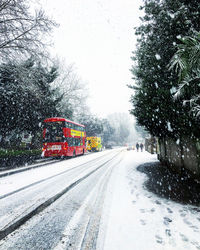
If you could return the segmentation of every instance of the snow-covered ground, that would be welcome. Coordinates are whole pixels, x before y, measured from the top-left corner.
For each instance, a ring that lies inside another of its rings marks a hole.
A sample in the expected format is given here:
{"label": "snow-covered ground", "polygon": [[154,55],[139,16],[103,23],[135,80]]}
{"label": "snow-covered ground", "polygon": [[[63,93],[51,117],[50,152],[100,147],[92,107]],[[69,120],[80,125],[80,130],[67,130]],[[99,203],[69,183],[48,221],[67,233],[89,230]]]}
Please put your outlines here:
{"label": "snow-covered ground", "polygon": [[[184,199],[185,205],[159,196],[148,190],[149,186],[145,184],[149,177],[144,172],[149,173],[153,171],[157,173],[156,178],[152,175],[151,181],[156,183],[155,187],[162,191],[167,188],[166,193],[176,194],[185,182],[177,183],[179,189],[174,192],[175,186],[164,182],[163,172],[158,170],[163,168],[158,165],[157,157],[146,152],[137,152],[132,150],[128,151],[124,149],[115,149],[59,162],[54,165],[38,169],[34,169],[14,175],[2,178],[0,182],[0,195],[4,195],[6,191],[11,192],[17,188],[22,188],[30,183],[43,180],[44,177],[49,178],[53,175],[59,175],[54,180],[60,185],[62,184],[62,178],[57,181],[61,172],[70,170],[73,175],[66,175],[63,181],[67,185],[84,171],[89,172],[90,168],[94,168],[107,162],[107,165],[100,169],[73,188],[54,203],[16,230],[14,234],[7,237],[0,245],[0,249],[52,249],[56,250],[61,249],[67,249],[64,240],[67,236],[71,245],[70,249],[77,250],[81,248],[77,241],[83,242],[78,238],[81,234],[83,239],[93,237],[88,232],[94,231],[94,236],[90,242],[97,241],[96,243],[86,249],[109,250],[169,250],[200,249],[200,207],[189,205]],[[5,204],[5,200],[9,200],[15,206],[14,200],[12,196],[2,199],[2,208]],[[29,206],[34,197],[27,192],[27,200]],[[39,198],[46,195],[43,190],[47,190],[42,188],[39,193]],[[57,185],[49,183],[53,190],[57,189]],[[44,238],[48,247],[40,248],[44,243]],[[174,181],[171,175],[167,171],[167,177]],[[15,210],[10,207],[11,215]],[[200,190],[199,186],[197,186],[196,193]],[[33,247],[37,242],[38,248]],[[142,166],[145,171],[141,172]],[[19,199],[19,195],[14,198]],[[51,248],[56,243],[55,248]]]}
{"label": "snow-covered ground", "polygon": [[[156,156],[145,152],[127,151],[129,152],[124,152],[124,157],[120,164],[113,173],[109,186],[109,192],[108,192],[105,204],[105,212],[103,218],[100,234],[104,231],[105,237],[104,246],[101,239],[98,243],[98,249],[111,250],[123,249],[126,250],[147,250],[165,249],[169,250],[174,249],[178,250],[189,249],[200,249],[200,213],[195,210],[193,206],[180,204],[160,197],[150,192],[144,187],[144,183],[147,179],[146,174],[140,172],[135,168],[144,163],[157,161]],[[109,204],[111,198],[112,200],[111,205]],[[105,224],[107,229],[105,233]]]}
{"label": "snow-covered ground", "polygon": [[[67,170],[73,169],[75,167],[85,163],[90,162],[94,160],[98,157],[114,152],[114,150],[109,150],[107,151],[99,152],[97,156],[97,154],[89,154],[85,155],[82,157],[78,157],[58,162],[54,164],[47,166],[45,166],[40,168],[36,168],[30,169],[36,165],[33,165],[29,166],[30,170],[29,171],[19,172],[18,174],[12,175],[8,175],[0,180],[0,197],[8,193],[14,192],[17,189],[23,188],[23,187],[28,185],[31,183],[37,182],[52,176],[57,175]],[[0,173],[8,172],[8,173],[13,171],[14,170],[8,170],[10,171],[5,171]],[[16,168],[14,171],[17,171]],[[25,167],[21,168],[22,169]]]}

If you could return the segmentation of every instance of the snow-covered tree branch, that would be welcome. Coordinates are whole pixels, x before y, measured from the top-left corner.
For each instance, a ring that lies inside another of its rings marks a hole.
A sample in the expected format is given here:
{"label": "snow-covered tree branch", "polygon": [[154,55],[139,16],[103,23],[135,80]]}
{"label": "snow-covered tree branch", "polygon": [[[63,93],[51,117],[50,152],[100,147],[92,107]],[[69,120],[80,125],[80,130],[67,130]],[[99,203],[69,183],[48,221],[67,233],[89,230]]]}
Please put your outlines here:
{"label": "snow-covered tree branch", "polygon": [[26,0],[2,0],[0,6],[0,23],[1,27],[0,32],[0,51],[1,61],[15,58],[16,61],[16,54],[18,59],[22,58],[28,55],[37,56],[47,56],[47,52],[45,48],[47,44],[45,37],[46,34],[49,34],[56,25],[56,23],[48,18],[42,10],[35,11],[34,15],[30,11],[30,1]]}

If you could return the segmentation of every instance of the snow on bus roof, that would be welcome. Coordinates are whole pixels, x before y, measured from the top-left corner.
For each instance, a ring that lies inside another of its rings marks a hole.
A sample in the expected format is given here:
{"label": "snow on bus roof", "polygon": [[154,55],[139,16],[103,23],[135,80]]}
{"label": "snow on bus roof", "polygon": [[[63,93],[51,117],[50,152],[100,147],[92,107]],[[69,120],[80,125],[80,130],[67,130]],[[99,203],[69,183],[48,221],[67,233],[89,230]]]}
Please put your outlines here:
{"label": "snow on bus roof", "polygon": [[85,127],[84,125],[74,122],[65,118],[59,117],[50,117],[52,118],[47,118],[43,121],[45,122],[49,122],[60,121],[64,121],[69,122],[76,125],[80,126]]}

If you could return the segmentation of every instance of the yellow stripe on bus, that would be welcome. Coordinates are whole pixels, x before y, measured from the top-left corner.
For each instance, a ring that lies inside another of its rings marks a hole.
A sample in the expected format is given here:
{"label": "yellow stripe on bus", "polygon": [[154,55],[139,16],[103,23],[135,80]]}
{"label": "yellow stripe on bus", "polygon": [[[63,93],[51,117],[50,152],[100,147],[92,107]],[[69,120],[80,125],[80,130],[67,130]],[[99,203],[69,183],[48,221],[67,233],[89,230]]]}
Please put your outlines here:
{"label": "yellow stripe on bus", "polygon": [[84,132],[71,129],[71,136],[77,136],[84,137]]}

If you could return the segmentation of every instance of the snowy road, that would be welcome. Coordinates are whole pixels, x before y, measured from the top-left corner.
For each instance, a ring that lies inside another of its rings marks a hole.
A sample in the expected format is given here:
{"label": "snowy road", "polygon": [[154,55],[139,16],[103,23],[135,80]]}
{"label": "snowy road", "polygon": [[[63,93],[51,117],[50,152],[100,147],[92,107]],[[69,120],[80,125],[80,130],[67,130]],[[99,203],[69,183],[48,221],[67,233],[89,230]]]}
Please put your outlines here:
{"label": "snowy road", "polygon": [[136,168],[141,164],[157,162],[156,156],[145,152],[127,151],[123,149],[115,149],[62,161],[55,164],[0,178],[0,249],[93,249],[118,250],[174,249],[200,249],[200,241],[199,237],[200,227],[200,210],[195,206],[177,203],[160,197],[148,191],[144,184],[148,177]]}

